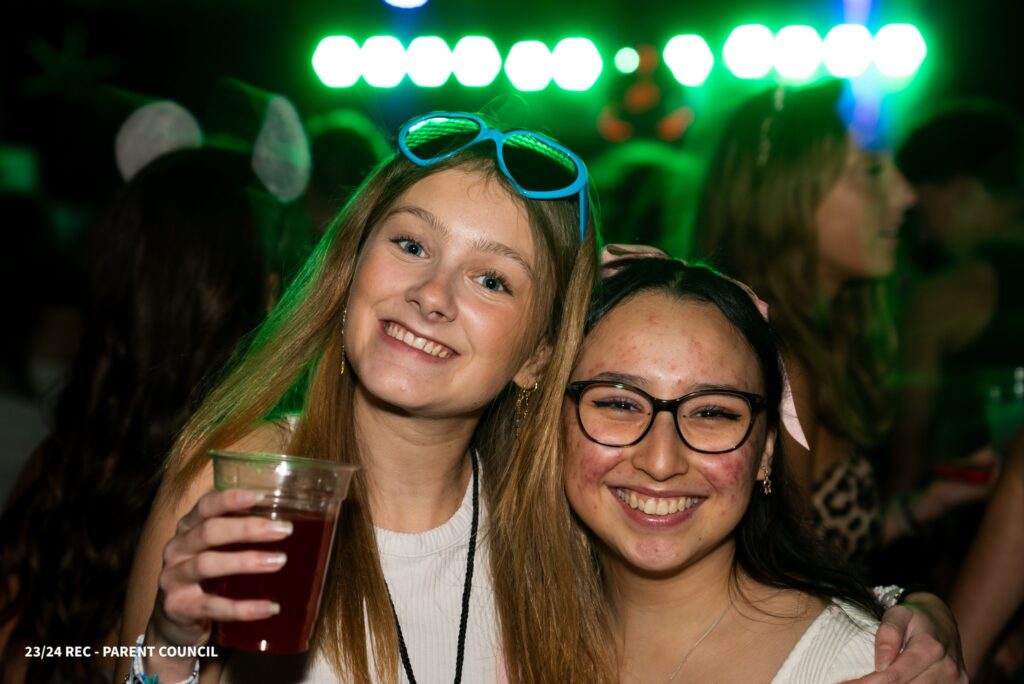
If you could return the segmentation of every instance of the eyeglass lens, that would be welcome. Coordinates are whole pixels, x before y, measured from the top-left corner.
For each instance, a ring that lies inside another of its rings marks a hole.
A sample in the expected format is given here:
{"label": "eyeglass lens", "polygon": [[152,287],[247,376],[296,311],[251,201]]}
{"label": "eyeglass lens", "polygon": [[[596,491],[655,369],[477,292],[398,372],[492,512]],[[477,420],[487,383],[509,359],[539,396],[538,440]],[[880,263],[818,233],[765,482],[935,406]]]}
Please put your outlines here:
{"label": "eyeglass lens", "polygon": [[405,137],[405,144],[408,149],[421,159],[426,160],[436,159],[451,151],[464,147],[474,140],[480,132],[480,125],[472,119],[455,117],[433,117],[417,123],[409,128]]}
{"label": "eyeglass lens", "polygon": [[[579,169],[571,156],[532,135],[520,133],[505,138],[502,144],[502,155],[510,176],[527,192],[560,190],[573,184],[579,174]],[[409,128],[405,136],[405,146],[420,159],[428,162],[470,144],[480,133],[480,125],[472,119],[438,116],[419,122]]]}
{"label": "eyeglass lens", "polygon": [[[653,419],[654,407],[650,398],[631,389],[607,385],[590,385],[582,393],[578,402],[579,418],[586,433],[595,441],[611,446],[626,446],[634,443],[644,435]],[[744,440],[749,430],[753,415],[750,405],[742,396],[720,393],[702,393],[679,404],[675,413],[678,429],[689,446],[697,451],[722,452],[737,448]]]}
{"label": "eyeglass lens", "polygon": [[532,136],[521,134],[515,134],[506,139],[503,149],[503,157],[509,172],[526,191],[542,191],[555,190],[568,187],[575,181],[579,173],[575,163],[570,156]]}

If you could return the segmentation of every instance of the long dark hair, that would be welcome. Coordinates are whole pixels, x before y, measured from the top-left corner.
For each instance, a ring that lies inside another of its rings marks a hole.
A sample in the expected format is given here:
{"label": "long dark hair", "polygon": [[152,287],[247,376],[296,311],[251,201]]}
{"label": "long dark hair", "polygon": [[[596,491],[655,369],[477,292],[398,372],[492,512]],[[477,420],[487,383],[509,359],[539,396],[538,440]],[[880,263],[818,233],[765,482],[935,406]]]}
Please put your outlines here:
{"label": "long dark hair", "polygon": [[787,468],[782,450],[779,409],[783,388],[780,344],[775,333],[743,288],[704,265],[690,265],[664,258],[646,257],[618,260],[614,274],[602,281],[592,301],[587,324],[588,333],[614,308],[643,292],[657,292],[681,299],[705,302],[716,307],[749,344],[758,360],[764,385],[768,428],[776,434],[771,474],[774,487],[770,496],[753,495],[745,513],[735,530],[736,553],[734,571],[741,571],[758,583],[775,588],[798,590],[825,600],[836,598],[848,601],[877,616],[881,614],[872,594],[855,575],[842,568],[823,545],[817,543],[796,512],[797,490]]}
{"label": "long dark hair", "polygon": [[806,366],[810,377],[816,378],[813,397],[815,411],[828,429],[855,445],[868,449],[879,442],[891,422],[891,403],[882,382],[895,349],[895,337],[883,279],[862,279],[844,283],[830,305],[818,291],[818,242],[815,210],[843,172],[850,136],[840,110],[846,88],[841,81],[828,81],[808,88],[772,88],[746,99],[729,119],[708,168],[696,220],[700,256],[726,274],[746,282],[772,306],[774,324],[797,359]]}
{"label": "long dark hair", "polygon": [[[178,432],[242,337],[257,325],[265,313],[266,253],[250,207],[246,161],[230,153],[206,149],[172,153],[149,164],[119,192],[91,237],[89,301],[82,344],[67,388],[59,400],[54,430],[34,454],[29,466],[34,474],[0,519],[0,576],[9,581],[0,586],[0,624],[16,621],[2,653],[0,679],[7,680],[16,664],[26,662],[21,649],[32,644],[67,644],[99,646],[117,626],[134,551],[162,475],[164,460]],[[29,659],[26,682],[45,682],[53,678],[84,682],[109,679],[88,658]]]}

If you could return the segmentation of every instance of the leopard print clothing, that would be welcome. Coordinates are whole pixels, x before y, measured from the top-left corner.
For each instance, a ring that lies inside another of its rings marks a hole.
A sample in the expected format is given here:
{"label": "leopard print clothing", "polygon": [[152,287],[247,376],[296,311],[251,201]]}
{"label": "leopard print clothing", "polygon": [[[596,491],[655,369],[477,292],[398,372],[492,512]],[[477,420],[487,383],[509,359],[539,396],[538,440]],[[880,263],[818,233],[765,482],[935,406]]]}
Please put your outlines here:
{"label": "leopard print clothing", "polygon": [[873,466],[867,458],[859,454],[851,454],[849,458],[837,461],[815,486],[812,497],[813,507],[812,523],[827,543],[831,544],[845,561],[860,560],[879,546],[881,531],[881,512],[880,499]]}

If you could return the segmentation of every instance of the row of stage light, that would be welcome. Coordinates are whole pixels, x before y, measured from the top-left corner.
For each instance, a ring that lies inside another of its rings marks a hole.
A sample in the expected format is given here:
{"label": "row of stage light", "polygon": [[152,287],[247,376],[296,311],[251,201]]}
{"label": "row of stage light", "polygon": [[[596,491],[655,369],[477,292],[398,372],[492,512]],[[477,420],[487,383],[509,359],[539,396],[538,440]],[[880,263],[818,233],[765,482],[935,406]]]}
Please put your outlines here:
{"label": "row of stage light", "polygon": [[[490,86],[503,70],[514,89],[539,92],[553,83],[565,91],[585,91],[593,87],[605,69],[605,60],[593,42],[585,38],[565,38],[551,48],[541,41],[529,40],[514,43],[503,58],[492,39],[482,36],[463,36],[452,49],[438,36],[419,36],[405,45],[396,37],[379,35],[366,38],[361,45],[351,37],[337,34],[320,40],[311,62],[322,83],[333,88],[348,88],[361,81],[375,88],[394,88],[407,77],[416,86],[429,88],[442,86],[452,78],[467,88]],[[812,80],[823,71],[840,79],[862,76],[873,65],[882,76],[904,80],[916,74],[928,51],[920,31],[912,24],[887,24],[873,35],[864,25],[844,24],[831,28],[823,38],[812,26],[791,25],[774,32],[760,23],[735,27],[725,42],[719,56],[731,74],[739,79],[761,79],[773,74],[783,80],[796,82]],[[706,40],[695,33],[674,36],[662,49],[662,59],[680,85],[692,87],[702,86],[714,69],[716,58]],[[611,61],[618,73],[633,73],[641,63],[637,51],[629,46],[616,51]]]}

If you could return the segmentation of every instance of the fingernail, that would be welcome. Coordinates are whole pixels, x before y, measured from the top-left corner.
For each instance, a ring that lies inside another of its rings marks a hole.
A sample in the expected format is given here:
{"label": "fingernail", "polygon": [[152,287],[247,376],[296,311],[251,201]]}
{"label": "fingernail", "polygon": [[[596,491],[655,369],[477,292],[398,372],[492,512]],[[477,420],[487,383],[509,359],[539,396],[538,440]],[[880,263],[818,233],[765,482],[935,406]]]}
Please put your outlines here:
{"label": "fingernail", "polygon": [[281,607],[279,603],[273,602],[268,606],[268,611],[270,615],[278,615],[281,611]]}
{"label": "fingernail", "polygon": [[268,554],[261,556],[260,561],[261,564],[268,567],[278,567],[284,564],[287,559],[287,555],[284,553],[275,553],[273,554]]}
{"label": "fingernail", "polygon": [[290,535],[293,530],[293,523],[289,521],[271,521],[269,528],[274,533],[285,535]]}
{"label": "fingernail", "polygon": [[266,496],[264,492],[252,490],[241,490],[240,498],[245,502],[256,503],[262,501]]}

